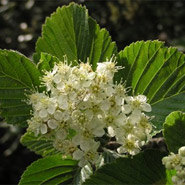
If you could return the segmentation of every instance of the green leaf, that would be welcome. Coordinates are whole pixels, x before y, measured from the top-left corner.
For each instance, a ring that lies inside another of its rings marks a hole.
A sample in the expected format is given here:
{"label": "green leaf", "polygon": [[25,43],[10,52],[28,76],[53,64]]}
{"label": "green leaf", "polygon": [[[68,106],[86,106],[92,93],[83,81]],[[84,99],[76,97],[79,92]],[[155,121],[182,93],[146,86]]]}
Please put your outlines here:
{"label": "green leaf", "polygon": [[1,116],[5,118],[7,122],[7,123],[14,124],[18,124],[23,126],[26,125],[26,121],[30,116],[30,114],[31,106],[27,105],[23,100],[27,99],[26,95],[25,94],[30,92],[38,87],[40,83],[39,79],[40,75],[40,73],[36,67],[29,59],[17,52],[16,51],[0,50],[0,104]]}
{"label": "green leaf", "polygon": [[132,158],[121,158],[117,159],[114,163],[110,164],[108,164],[104,166],[95,172],[96,173],[89,178],[91,179],[87,179],[84,185],[99,185],[99,184],[103,185],[112,184],[110,185],[115,185],[122,184],[120,185],[129,184],[143,184],[164,184],[166,180],[165,181],[166,177],[165,168],[162,164],[161,160],[164,155],[164,154],[159,151],[155,150],[147,150],[145,151],[140,153]]}
{"label": "green leaf", "polygon": [[176,111],[180,111],[185,112],[185,93],[183,93],[170,98],[164,100],[160,102],[153,105],[152,108],[152,112],[148,113],[147,114],[151,116],[155,116],[153,120],[152,120],[155,124],[156,128],[157,126],[156,130],[161,130],[163,128],[163,124],[165,121],[165,119],[171,112]]}
{"label": "green leaf", "polygon": [[85,62],[89,59],[90,63],[95,67],[97,62],[101,62],[106,60],[106,58],[110,59],[114,53],[115,55],[117,50],[115,43],[111,41],[111,37],[110,37],[108,32],[104,29],[100,29],[99,25],[90,17],[89,18],[88,12],[86,8],[81,6],[74,3],[72,3],[68,6],[63,6],[62,8],[58,8],[56,12],[51,15],[51,17],[47,18],[42,30],[42,36],[38,40],[36,44],[36,53],[35,57],[37,61],[38,60],[40,53],[43,52],[50,54],[59,58],[62,62],[65,54],[69,61],[77,61],[82,60],[81,61]]}
{"label": "green leaf", "polygon": [[59,151],[55,150],[55,148],[53,146],[53,141],[52,141],[48,139],[42,138],[44,137],[35,136],[34,133],[28,132],[26,132],[21,138],[21,143],[29,149],[37,154],[42,155],[43,157],[52,155],[60,153]]}
{"label": "green leaf", "polygon": [[177,153],[178,153],[178,149],[183,146],[185,146],[185,113],[179,112],[181,111],[175,111],[177,112],[173,112],[168,116],[167,117],[164,124],[164,131],[163,131],[166,143],[170,152]]}
{"label": "green leaf", "polygon": [[[168,48],[164,47],[164,43],[157,41],[149,41],[145,42],[141,41],[139,42],[133,43],[118,54],[117,59],[118,65],[124,66],[125,68],[119,71],[115,76],[115,80],[118,81],[121,79],[126,82],[126,87],[131,87],[132,89],[131,93],[135,95],[139,94],[143,94],[147,96],[149,102],[152,106],[154,115],[158,113],[157,118],[152,121],[159,126],[159,122],[158,119],[160,119],[160,126],[162,121],[164,123],[166,112],[170,111],[169,108],[170,103],[170,110],[180,110],[175,106],[177,106],[175,96],[181,93],[185,93],[185,58],[184,54],[180,52],[175,48]],[[162,106],[162,110],[160,110],[161,104],[158,103],[168,98],[174,98],[172,99],[168,99]]]}
{"label": "green leaf", "polygon": [[77,165],[77,161],[76,161],[69,159],[61,159],[63,158],[59,155],[55,155],[53,156],[48,157],[41,159],[40,159],[32,163],[26,170],[23,174],[19,183],[19,185],[32,185],[30,184],[39,185],[47,185],[51,184],[54,185],[70,183],[73,179],[74,175],[77,170],[78,166]]}
{"label": "green leaf", "polygon": [[173,177],[176,173],[176,171],[174,170],[166,170],[166,178],[167,180],[166,185],[174,185],[172,181],[172,175]]}
{"label": "green leaf", "polygon": [[77,185],[82,185],[85,180],[89,178],[93,173],[93,170],[90,164],[87,165],[82,168],[79,168],[79,169],[75,175],[74,179],[72,184]]}
{"label": "green leaf", "polygon": [[38,68],[42,74],[46,74],[43,72],[47,71],[51,71],[55,64],[59,63],[60,61],[58,58],[46,53],[41,53],[41,56],[38,64],[37,65]]}

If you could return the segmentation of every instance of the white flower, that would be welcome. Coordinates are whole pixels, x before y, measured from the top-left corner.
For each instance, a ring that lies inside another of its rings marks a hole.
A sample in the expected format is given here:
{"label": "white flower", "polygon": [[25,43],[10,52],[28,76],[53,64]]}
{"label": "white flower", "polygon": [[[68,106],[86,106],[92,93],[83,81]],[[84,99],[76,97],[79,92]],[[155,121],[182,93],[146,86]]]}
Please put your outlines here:
{"label": "white flower", "polygon": [[28,126],[29,124],[28,131],[34,132],[35,136],[39,136],[38,135],[41,131],[41,129],[40,129],[42,125],[43,125],[42,120],[41,120],[37,117],[32,117],[31,120],[28,120]]}
{"label": "white flower", "polygon": [[63,154],[67,155],[71,155],[77,150],[78,150],[77,146],[76,145],[75,146],[73,142],[69,140],[65,140],[55,139],[54,142],[54,147],[58,150],[62,152]]}
{"label": "white flower", "polygon": [[109,126],[108,129],[108,135],[109,133],[110,137],[114,137],[116,135],[115,132],[114,128],[111,126]]}
{"label": "white flower", "polygon": [[116,72],[115,63],[110,61],[111,62],[107,62],[99,63],[97,64],[97,68],[96,70],[98,75],[103,76],[104,76],[109,80],[107,81],[112,81],[114,73]]}
{"label": "white flower", "polygon": [[40,128],[42,134],[46,134],[47,132],[47,125],[46,124],[42,124]]}
{"label": "white flower", "polygon": [[185,146],[184,146],[180,148],[179,147],[178,153],[181,155],[179,156],[185,157]]}
{"label": "white flower", "polygon": [[42,119],[43,118],[47,117],[48,113],[46,109],[42,109],[39,111],[39,115]]}
{"label": "white flower", "polygon": [[185,184],[185,158],[184,154],[185,146],[184,146],[180,148],[179,147],[178,154],[170,153],[170,155],[163,158],[162,161],[166,168],[170,170],[176,170],[176,173],[173,177],[172,175],[172,180],[174,184],[174,185],[178,185]]}
{"label": "white flower", "polygon": [[135,112],[133,113],[137,114],[141,113],[141,111],[149,112],[151,111],[151,107],[147,102],[146,104],[147,99],[146,96],[142,95],[137,95],[139,96],[131,97],[126,97],[125,99],[128,104],[126,105],[125,106],[125,113],[128,114],[131,112]]}
{"label": "white flower", "polygon": [[48,123],[48,127],[52,129],[56,129],[58,126],[58,122],[56,120],[52,119],[50,119],[49,121],[48,119],[47,125]]}
{"label": "white flower", "polygon": [[140,152],[140,149],[139,142],[135,136],[131,134],[130,134],[123,140],[122,141],[120,144],[123,145],[117,149],[118,153],[125,153],[127,152],[132,155],[135,155]]}
{"label": "white flower", "polygon": [[151,106],[146,102],[147,98],[143,95],[133,96],[127,96],[125,88],[122,84],[114,84],[113,76],[120,68],[112,59],[103,63],[97,63],[97,69],[94,71],[89,63],[81,63],[77,66],[68,65],[68,61],[65,57],[63,62],[54,65],[53,71],[47,72],[42,78],[43,84],[47,87],[47,92],[40,93],[36,92],[29,96],[30,100],[28,103],[32,105],[33,110],[32,117],[28,122],[29,126],[28,131],[34,132],[37,136],[38,134],[53,141],[53,145],[57,150],[62,152],[66,156],[71,155],[74,159],[79,160],[79,166],[83,167],[85,165],[89,162],[93,164],[97,161],[100,155],[98,149],[101,144],[98,140],[105,135],[114,138],[121,146],[117,149],[119,153],[127,153],[134,155],[140,151],[140,147],[145,144],[150,137],[150,133],[152,129],[149,119],[143,112],[147,112],[151,111]]}
{"label": "white flower", "polygon": [[78,160],[82,159],[84,156],[84,152],[81,150],[80,149],[76,150],[73,154],[73,159]]}
{"label": "white flower", "polygon": [[80,153],[79,151],[75,157],[78,157],[80,161],[79,162],[79,166],[83,167],[85,165],[89,162],[94,163],[98,160],[99,156],[99,152],[98,154],[97,149],[98,149],[100,144],[99,142],[96,142],[92,140],[89,143],[90,146],[91,144],[91,147],[87,147],[86,145],[85,150],[82,149]]}
{"label": "white flower", "polygon": [[57,84],[61,82],[62,80],[61,75],[60,74],[56,74],[55,76],[54,74],[53,81],[53,82]]}
{"label": "white flower", "polygon": [[59,95],[57,99],[58,105],[59,103],[59,108],[64,109],[62,110],[67,110],[69,106],[68,103],[68,99],[66,95]]}
{"label": "white flower", "polygon": [[93,140],[89,139],[84,140],[86,139],[82,140],[80,144],[80,148],[84,151],[87,151],[91,149]]}
{"label": "white flower", "polygon": [[124,125],[125,120],[126,122],[126,117],[124,113],[117,114],[119,113],[117,112],[112,111],[112,112],[106,114],[105,118],[104,119],[105,122],[107,126],[119,126]]}
{"label": "white flower", "polygon": [[55,135],[57,140],[64,141],[62,140],[66,139],[67,135],[67,131],[65,129],[61,128],[58,130],[57,129],[56,135]]}
{"label": "white flower", "polygon": [[108,111],[109,110],[111,105],[109,100],[107,98],[105,101],[104,99],[101,103],[100,108],[104,111]]}
{"label": "white flower", "polygon": [[54,114],[57,106],[56,100],[54,98],[50,98],[48,102],[47,108],[47,112],[50,114]]}
{"label": "white flower", "polygon": [[63,117],[63,112],[59,110],[57,110],[56,112],[55,110],[54,117],[57,121],[62,121],[64,116]]}
{"label": "white flower", "polygon": [[105,129],[105,124],[101,121],[103,120],[101,120],[94,116],[94,117],[91,121],[86,124],[85,129],[88,129],[90,133],[91,132],[94,136],[95,137],[101,137],[105,134],[104,127]]}
{"label": "white flower", "polygon": [[139,121],[137,124],[137,126],[143,130],[145,134],[146,133],[148,136],[148,133],[149,135],[152,130],[152,126],[150,122],[149,121],[149,117],[148,117],[142,113]]}
{"label": "white flower", "polygon": [[93,112],[90,110],[82,111],[78,110],[76,110],[72,112],[72,120],[73,118],[74,122],[79,123],[82,125],[83,125],[88,122],[92,120],[93,116]]}

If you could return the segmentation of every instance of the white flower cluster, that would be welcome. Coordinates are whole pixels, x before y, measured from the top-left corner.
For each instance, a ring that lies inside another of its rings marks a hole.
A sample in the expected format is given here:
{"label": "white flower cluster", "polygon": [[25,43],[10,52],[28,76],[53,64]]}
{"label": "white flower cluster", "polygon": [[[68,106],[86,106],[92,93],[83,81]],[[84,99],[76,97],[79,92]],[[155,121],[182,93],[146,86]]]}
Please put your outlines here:
{"label": "white flower cluster", "polygon": [[185,146],[181,147],[178,151],[178,154],[171,153],[169,156],[163,158],[162,161],[166,168],[170,170],[176,170],[176,175],[172,176],[172,180],[174,184],[175,185],[181,185],[185,184]]}
{"label": "white flower cluster", "polygon": [[126,96],[125,89],[122,84],[113,84],[113,78],[115,73],[120,67],[115,66],[115,62],[109,61],[102,63],[98,63],[96,71],[93,71],[89,63],[81,63],[77,66],[72,67],[65,62],[55,65],[52,71],[48,72],[44,75],[42,80],[47,89],[47,92],[39,93],[37,92],[30,95],[30,103],[33,108],[33,115],[32,119],[28,121],[29,125],[28,131],[33,131],[36,135],[40,134],[53,139],[54,146],[57,150],[61,151],[66,155],[71,155],[74,159],[79,160],[79,165],[83,166],[89,162],[94,164],[99,157],[98,150],[101,144],[99,138],[106,135],[115,140],[120,146],[117,150],[120,153],[130,153],[132,156],[139,152],[141,147],[149,138],[152,127],[147,116],[143,112],[151,112],[151,107],[147,102],[146,104],[147,98],[143,95],[133,96]]}

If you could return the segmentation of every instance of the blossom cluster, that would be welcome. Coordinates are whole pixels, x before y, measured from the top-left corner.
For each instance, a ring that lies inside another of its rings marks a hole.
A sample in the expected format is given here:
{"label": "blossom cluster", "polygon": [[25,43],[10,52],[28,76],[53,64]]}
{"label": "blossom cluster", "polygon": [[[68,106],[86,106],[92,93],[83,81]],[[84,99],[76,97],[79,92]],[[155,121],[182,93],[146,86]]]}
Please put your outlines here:
{"label": "blossom cluster", "polygon": [[170,170],[176,170],[176,173],[173,177],[172,175],[172,180],[174,184],[175,185],[180,185],[185,184],[185,146],[181,147],[178,151],[178,154],[171,153],[169,156],[163,158],[162,161],[166,168]]}
{"label": "blossom cluster", "polygon": [[30,100],[29,103],[33,106],[32,118],[28,122],[29,126],[27,130],[33,132],[37,135],[39,134],[45,137],[53,140],[53,146],[64,154],[72,156],[74,159],[79,160],[79,166],[85,166],[88,162],[93,163],[97,161],[100,155],[98,151],[101,146],[101,142],[100,138],[107,136],[119,144],[117,152],[121,154],[130,153],[128,154],[135,155],[140,151],[142,144],[143,146],[150,137],[150,133],[152,129],[152,125],[149,121],[150,118],[143,113],[151,111],[151,106],[147,103],[147,99],[144,95],[132,96],[128,96],[123,85],[121,84],[114,83],[114,75],[120,68],[112,61],[108,61],[101,63],[97,63],[97,69],[94,71],[89,63],[81,63],[76,66],[67,65],[67,61],[65,61],[55,65],[52,71],[47,71],[42,78],[43,83],[46,88],[46,92],[35,92],[29,96]]}

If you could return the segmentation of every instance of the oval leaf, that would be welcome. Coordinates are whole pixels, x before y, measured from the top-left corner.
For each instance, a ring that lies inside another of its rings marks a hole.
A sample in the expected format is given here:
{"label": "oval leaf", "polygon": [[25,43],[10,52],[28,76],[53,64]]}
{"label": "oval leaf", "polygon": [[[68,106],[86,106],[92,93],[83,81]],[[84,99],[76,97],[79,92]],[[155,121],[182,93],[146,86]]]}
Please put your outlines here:
{"label": "oval leaf", "polygon": [[34,64],[27,58],[21,54],[17,52],[14,51],[0,50],[0,102],[1,116],[5,118],[7,122],[8,123],[15,124],[19,124],[23,126],[26,125],[26,121],[30,116],[30,114],[31,106],[27,105],[23,100],[27,99],[27,98],[24,93],[31,91],[35,89],[39,86],[40,82],[39,80],[40,74],[40,73]]}
{"label": "oval leaf", "polygon": [[141,41],[132,44],[126,48],[118,54],[118,64],[126,67],[117,73],[117,77],[121,78],[126,82],[126,86],[131,87],[134,94],[144,94],[149,98],[149,103],[153,104],[165,99],[183,92],[185,92],[185,59],[184,55],[175,48],[166,48],[162,42],[156,41],[149,41],[145,42]]}
{"label": "oval leaf", "polygon": [[78,166],[77,165],[77,161],[76,161],[69,159],[61,159],[63,158],[59,155],[55,155],[53,156],[48,157],[41,159],[40,159],[32,163],[26,170],[23,174],[19,183],[19,185],[30,185],[32,184],[37,185],[50,184],[55,185],[72,182],[74,175],[77,170]]}
{"label": "oval leaf", "polygon": [[170,152],[177,153],[178,153],[178,149],[183,146],[185,146],[185,113],[179,112],[181,111],[177,111],[172,113],[166,118],[164,125],[164,131],[163,131],[166,143]]}
{"label": "oval leaf", "polygon": [[59,151],[55,150],[55,148],[53,146],[53,141],[44,139],[45,138],[39,137],[34,135],[34,133],[26,132],[21,138],[21,143],[29,149],[37,154],[42,155],[43,157],[52,155],[60,153]]}
{"label": "oval leaf", "polygon": [[[169,107],[169,103],[171,110],[179,110],[173,102],[175,102],[175,95],[185,92],[185,58],[184,54],[180,52],[175,48],[168,48],[164,47],[164,43],[157,41],[149,41],[145,42],[141,41],[132,44],[119,53],[117,57],[118,65],[125,67],[116,74],[115,78],[116,82],[121,80],[126,81],[126,86],[133,88],[131,93],[135,95],[139,94],[143,94],[147,96],[149,103],[153,105],[153,115],[158,114],[156,118],[152,121],[159,127],[159,118],[160,120],[160,129],[162,125],[161,122],[164,122],[165,116],[162,112],[168,112]],[[168,98],[173,98],[173,100],[166,101],[167,105],[162,104],[162,110],[159,110],[158,103]],[[160,111],[160,113],[156,112]]]}
{"label": "oval leaf", "polygon": [[80,61],[86,62],[88,59],[95,68],[97,62],[101,62],[106,60],[106,58],[111,58],[113,54],[115,54],[117,50],[114,42],[112,42],[108,32],[104,29],[100,29],[99,25],[91,18],[89,17],[88,12],[86,8],[81,6],[74,3],[72,3],[68,6],[63,6],[62,8],[58,8],[56,12],[52,14],[50,18],[47,18],[42,30],[42,37],[39,38],[36,44],[36,54],[35,58],[39,59],[38,56],[42,52],[48,53],[58,58],[63,61],[64,54],[66,55],[69,61],[77,61],[82,60]]}
{"label": "oval leaf", "polygon": [[166,181],[166,177],[165,168],[162,164],[161,160],[164,155],[164,154],[156,150],[147,150],[145,151],[140,153],[132,158],[120,158],[116,160],[116,162],[104,166],[95,172],[95,174],[91,176],[91,178],[87,180],[84,184],[85,185],[100,185],[98,184],[105,185],[109,184],[113,185],[122,184],[122,185],[135,184],[164,184]]}

